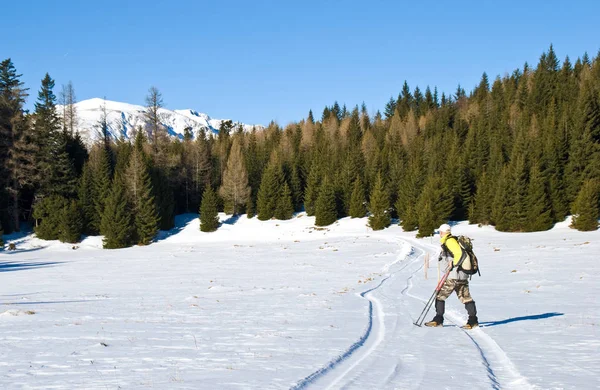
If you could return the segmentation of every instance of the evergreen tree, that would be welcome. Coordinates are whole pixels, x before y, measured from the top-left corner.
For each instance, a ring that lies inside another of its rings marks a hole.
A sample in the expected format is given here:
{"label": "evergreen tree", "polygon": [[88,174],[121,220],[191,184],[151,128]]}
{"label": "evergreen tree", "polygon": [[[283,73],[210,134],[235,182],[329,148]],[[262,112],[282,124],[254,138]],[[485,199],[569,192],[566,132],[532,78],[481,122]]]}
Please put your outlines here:
{"label": "evergreen tree", "polygon": [[350,217],[355,218],[364,218],[367,212],[366,207],[366,203],[365,192],[361,179],[357,178],[354,183],[350,203],[350,208],[349,213]]}
{"label": "evergreen tree", "polygon": [[84,166],[82,175],[80,179],[80,183],[78,195],[79,203],[81,211],[81,216],[82,230],[83,234],[92,235],[97,234],[100,223],[100,215],[97,214],[96,210],[95,199],[97,198],[96,193],[96,189],[94,185],[94,180],[92,167],[90,163],[86,163]]}
{"label": "evergreen tree", "polygon": [[417,201],[416,207],[418,218],[419,228],[418,237],[431,236],[436,228],[441,224],[446,221],[452,213],[453,207],[453,201],[452,194],[448,185],[439,177],[430,175]]}
{"label": "evergreen tree", "polygon": [[0,223],[0,250],[3,250],[4,244],[3,238],[4,232],[1,222]]}
{"label": "evergreen tree", "polygon": [[200,230],[203,232],[211,232],[217,230],[219,223],[219,219],[218,215],[216,194],[215,193],[211,186],[207,186],[204,192],[200,208]]}
{"label": "evergreen tree", "polygon": [[46,240],[54,240],[59,239],[64,221],[63,215],[65,210],[69,205],[69,201],[61,195],[51,195],[44,198],[36,204],[33,214],[36,224],[34,230],[38,238]]}
{"label": "evergreen tree", "polygon": [[594,180],[586,180],[583,184],[575,201],[572,208],[573,215],[572,220],[572,227],[580,231],[593,231],[598,229],[598,220],[600,217],[600,211],[598,203],[599,192],[598,183]]}
{"label": "evergreen tree", "polygon": [[104,235],[103,246],[106,249],[115,249],[130,246],[133,234],[131,208],[127,198],[126,189],[121,176],[118,174],[114,177],[108,200],[107,198],[101,221],[100,232]]}
{"label": "evergreen tree", "polygon": [[315,209],[315,226],[326,226],[334,223],[337,219],[337,212],[335,190],[332,184],[326,176],[319,190],[319,195],[316,202]]}
{"label": "evergreen tree", "polygon": [[159,219],[156,207],[155,198],[152,192],[152,182],[142,153],[136,148],[134,148],[130,157],[129,164],[126,171],[128,200],[132,206],[134,215],[133,226],[134,226],[132,238],[140,245],[148,245],[154,238],[158,231],[159,223]]}
{"label": "evergreen tree", "polygon": [[313,167],[309,173],[304,195],[304,205],[307,215],[311,216],[315,215],[316,205],[319,194],[320,183],[321,181],[319,171],[316,167]]}
{"label": "evergreen tree", "polygon": [[38,197],[42,197],[54,194],[66,197],[72,197],[76,193],[77,181],[73,165],[67,153],[65,140],[60,131],[60,122],[56,109],[56,98],[53,92],[54,82],[47,73],[38,94],[38,100],[35,104],[35,128],[37,141],[40,146],[38,161],[38,167],[40,174],[39,192]]}
{"label": "evergreen tree", "polygon": [[160,168],[154,167],[151,171],[152,187],[158,213],[159,217],[159,230],[169,230],[174,227],[175,207],[175,203],[173,189],[170,185],[168,177],[165,174]]}
{"label": "evergreen tree", "polygon": [[257,198],[257,215],[259,220],[269,220],[273,217],[278,204],[284,181],[282,169],[278,158],[274,154],[270,162],[263,175]]}
{"label": "evergreen tree", "polygon": [[299,161],[295,160],[293,164],[290,179],[290,188],[292,197],[293,207],[294,211],[301,211],[303,202],[303,195],[302,180],[300,170],[300,165]]}
{"label": "evergreen tree", "polygon": [[254,129],[248,136],[247,147],[245,151],[245,163],[248,174],[248,184],[251,190],[250,194],[250,198],[247,203],[246,209],[249,219],[256,214],[256,203],[258,191],[261,183],[261,175],[263,167],[263,162],[259,148],[256,129]]}
{"label": "evergreen tree", "polygon": [[94,183],[95,206],[96,210],[96,217],[90,220],[92,230],[99,231],[102,235],[106,234],[101,230],[101,221],[104,214],[105,207],[111,193],[111,188],[113,180],[112,157],[112,153],[109,147],[103,144],[98,148],[99,158],[99,162],[93,175]]}
{"label": "evergreen tree", "polygon": [[8,233],[19,230],[20,197],[26,177],[33,178],[33,173],[25,167],[33,165],[30,160],[34,153],[23,154],[23,146],[21,140],[22,132],[26,129],[23,108],[27,94],[27,89],[23,87],[24,83],[19,80],[22,75],[17,73],[13,63],[10,58],[0,62],[0,223],[4,222],[4,227]]}
{"label": "evergreen tree", "polygon": [[60,226],[58,238],[61,242],[72,243],[76,243],[80,241],[83,230],[83,223],[81,210],[75,200],[71,200],[63,209],[61,215]]}
{"label": "evergreen tree", "polygon": [[370,196],[369,210],[370,214],[369,219],[369,226],[374,230],[380,230],[389,226],[391,222],[391,219],[389,211],[390,206],[389,195],[386,190],[382,177],[378,175],[373,189]]}
{"label": "evergreen tree", "polygon": [[397,200],[395,204],[396,210],[400,219],[400,224],[406,232],[414,230],[418,227],[418,216],[416,208],[416,204],[422,187],[423,175],[420,161],[417,159],[412,159],[409,165],[403,181],[400,186]]}
{"label": "evergreen tree", "polygon": [[283,186],[279,195],[274,213],[274,218],[281,220],[287,220],[291,219],[293,215],[294,209],[292,202],[292,196],[291,191],[287,183],[284,182]]}
{"label": "evergreen tree", "polygon": [[249,198],[246,205],[246,210],[247,218],[253,218],[256,214],[256,209],[254,201],[252,197],[249,197]]}
{"label": "evergreen tree", "polygon": [[538,166],[535,163],[530,170],[530,175],[527,198],[526,199],[526,220],[525,231],[542,231],[550,229],[553,225],[551,215],[551,205],[548,198],[543,178]]}
{"label": "evergreen tree", "polygon": [[486,171],[484,171],[478,181],[474,198],[470,206],[469,221],[471,223],[490,224],[492,220],[492,207],[494,200],[494,189],[492,183],[493,179],[489,178]]}

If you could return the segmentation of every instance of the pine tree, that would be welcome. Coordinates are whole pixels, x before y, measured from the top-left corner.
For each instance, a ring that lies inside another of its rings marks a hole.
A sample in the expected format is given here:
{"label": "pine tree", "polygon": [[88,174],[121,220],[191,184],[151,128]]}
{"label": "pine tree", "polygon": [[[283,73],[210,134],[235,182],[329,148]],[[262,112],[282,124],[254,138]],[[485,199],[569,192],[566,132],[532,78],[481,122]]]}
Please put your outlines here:
{"label": "pine tree", "polygon": [[84,166],[82,175],[80,179],[80,183],[78,195],[79,203],[81,211],[82,229],[83,234],[92,235],[97,234],[100,223],[100,215],[96,213],[95,199],[97,198],[96,193],[96,189],[94,185],[94,180],[92,167],[90,163],[86,163]]}
{"label": "pine tree", "polygon": [[223,174],[222,186],[219,189],[219,194],[224,200],[226,205],[230,205],[230,210],[233,215],[237,215],[240,208],[246,204],[250,196],[251,189],[248,185],[248,177],[243,158],[240,142],[240,137],[235,136],[227,163],[227,166]]}
{"label": "pine tree", "polygon": [[489,178],[485,170],[480,177],[476,187],[477,187],[473,201],[470,206],[469,223],[490,224],[492,220],[492,208],[494,200],[494,193],[492,185],[492,179]]}
{"label": "pine tree", "polygon": [[315,226],[326,226],[334,223],[337,219],[337,212],[335,190],[332,184],[327,177],[325,177],[319,191],[319,195],[316,202],[315,209]]}
{"label": "pine tree", "polygon": [[350,203],[350,208],[349,213],[350,217],[355,218],[364,218],[367,212],[366,207],[366,203],[365,192],[364,187],[360,178],[357,178],[354,183]]}
{"label": "pine tree", "polygon": [[452,213],[453,207],[453,201],[452,194],[448,185],[444,183],[441,177],[431,175],[428,179],[417,201],[416,207],[418,218],[419,228],[418,237],[424,237],[433,235],[435,228],[447,220]]}
{"label": "pine tree", "polygon": [[75,200],[71,200],[62,211],[61,215],[58,239],[62,242],[71,243],[76,243],[80,241],[83,230],[83,223],[81,210]]}
{"label": "pine tree", "polygon": [[96,215],[97,216],[90,221],[94,230],[104,234],[101,229],[101,222],[106,204],[110,196],[113,179],[112,157],[112,153],[109,147],[103,144],[102,144],[98,150],[99,156],[99,162],[93,175],[94,183],[94,188]]}
{"label": "pine tree", "polygon": [[287,183],[284,182],[283,186],[277,200],[276,208],[274,212],[274,218],[281,220],[288,220],[292,218],[294,210],[291,191]]}
{"label": "pine tree", "polygon": [[390,206],[389,197],[384,185],[381,175],[378,175],[373,189],[371,193],[369,207],[370,216],[369,217],[369,226],[374,230],[381,230],[389,226],[391,222],[389,211]]}
{"label": "pine tree", "polygon": [[13,63],[10,58],[0,62],[0,223],[4,221],[4,226],[7,232],[19,231],[20,199],[24,184],[28,181],[34,179],[34,172],[28,167],[34,167],[33,160],[36,151],[30,149],[28,153],[22,153],[26,151],[23,144],[23,134],[27,129],[23,108],[27,94],[27,89],[23,87],[24,83],[19,80],[22,75],[17,73]]}
{"label": "pine tree", "polygon": [[294,211],[301,211],[303,202],[303,195],[302,180],[300,170],[300,163],[297,158],[293,163],[290,178],[290,187]]}
{"label": "pine tree", "polygon": [[253,218],[255,215],[256,217],[256,207],[254,201],[252,197],[249,197],[248,201],[246,205],[246,210],[247,218]]}
{"label": "pine tree", "polygon": [[50,195],[40,200],[36,205],[33,214],[36,224],[34,230],[38,238],[46,240],[55,240],[59,238],[64,220],[63,215],[65,210],[69,204],[69,201],[61,195]]}
{"label": "pine tree", "polygon": [[400,219],[400,224],[406,232],[414,230],[418,227],[418,216],[416,208],[416,204],[421,190],[423,178],[420,161],[413,159],[409,165],[403,181],[400,186],[397,200],[395,204],[396,210]]}
{"label": "pine tree", "polygon": [[73,166],[66,150],[66,142],[60,131],[60,123],[56,109],[56,98],[53,93],[54,81],[47,73],[38,94],[38,100],[35,104],[35,128],[37,141],[40,146],[38,159],[39,163],[38,167],[40,174],[39,192],[38,197],[42,197],[54,194],[66,197],[72,197],[77,191],[77,180]]}
{"label": "pine tree", "polygon": [[134,219],[134,231],[133,238],[141,245],[148,245],[154,238],[158,231],[159,219],[153,194],[152,183],[143,155],[138,148],[134,148],[131,154],[129,164],[126,171],[128,200],[133,207]]}
{"label": "pine tree", "polygon": [[218,215],[216,194],[215,193],[211,186],[207,186],[203,194],[202,200],[200,208],[200,230],[203,232],[211,232],[217,230],[219,223],[219,219]]}
{"label": "pine tree", "polygon": [[599,192],[598,183],[594,180],[586,180],[583,184],[575,201],[572,208],[573,215],[572,220],[572,227],[580,231],[593,231],[598,229],[598,220],[600,217],[600,211],[598,203]]}
{"label": "pine tree", "polygon": [[318,198],[321,179],[320,180],[319,170],[315,167],[310,170],[304,195],[304,205],[307,215],[311,216],[315,215],[316,204]]}
{"label": "pine tree", "polygon": [[108,199],[107,199],[101,221],[100,232],[104,235],[103,246],[106,249],[115,249],[130,246],[133,233],[132,222],[131,208],[127,198],[126,189],[120,174],[116,174],[114,178]]}
{"label": "pine tree", "polygon": [[169,180],[165,173],[159,167],[154,167],[151,171],[152,186],[153,194],[155,201],[159,218],[159,230],[169,230],[173,228],[175,223],[174,221],[175,215],[175,203],[173,189],[170,185]]}
{"label": "pine tree", "polygon": [[527,198],[526,199],[526,220],[525,231],[543,231],[552,228],[551,207],[545,187],[544,180],[537,164],[534,164],[530,171],[530,175]]}
{"label": "pine tree", "polygon": [[269,220],[274,216],[275,210],[279,201],[279,197],[283,186],[284,180],[282,169],[278,158],[274,155],[271,160],[263,175],[257,198],[257,215],[259,220]]}
{"label": "pine tree", "polygon": [[3,250],[4,244],[3,236],[4,234],[4,230],[3,230],[1,222],[0,223],[0,250]]}

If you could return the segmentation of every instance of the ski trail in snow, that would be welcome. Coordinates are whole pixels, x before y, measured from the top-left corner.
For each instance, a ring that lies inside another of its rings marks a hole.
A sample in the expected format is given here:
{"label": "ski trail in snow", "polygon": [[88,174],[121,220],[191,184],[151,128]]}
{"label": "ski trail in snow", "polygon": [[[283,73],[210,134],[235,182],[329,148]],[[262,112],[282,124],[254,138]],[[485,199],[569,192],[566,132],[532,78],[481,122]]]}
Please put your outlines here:
{"label": "ski trail in snow", "polygon": [[[446,316],[452,322],[466,335],[470,338],[480,355],[484,366],[493,389],[511,389],[520,390],[537,388],[530,384],[526,378],[522,376],[504,351],[495,341],[492,337],[488,335],[481,329],[465,330],[460,328],[460,324],[462,320],[461,316],[457,313],[452,311],[447,311]],[[425,302],[426,300],[410,293],[412,286],[412,280],[416,272],[411,274],[407,281],[407,286],[401,291],[403,295]],[[416,248],[416,244],[412,243],[414,248],[426,252],[427,248]]]}
{"label": "ski trail in snow", "polygon": [[[408,263],[393,273],[388,275],[376,286],[357,295],[368,300],[369,304],[368,309],[368,323],[363,335],[342,354],[333,359],[325,366],[306,377],[293,386],[291,390],[303,389],[338,368],[342,363],[347,361],[359,348],[364,346],[372,333],[376,335],[372,344],[347,368],[339,375],[325,388],[330,389],[346,378],[350,373],[375,351],[385,338],[385,312],[381,303],[377,298],[373,296],[372,292],[378,289],[394,274],[400,272],[418,260],[418,256],[413,261]],[[404,241],[400,241],[403,245],[403,249],[398,255],[394,261],[384,266],[382,270],[386,274],[392,266],[405,259],[409,259],[414,253],[414,248]],[[374,322],[374,308],[376,312],[376,322]]]}
{"label": "ski trail in snow", "polygon": [[[331,361],[325,366],[300,381],[294,386],[291,388],[292,390],[303,389],[314,382],[314,381],[328,373],[337,367],[342,362],[346,360],[359,348],[365,344],[373,329],[373,301],[369,300],[368,317],[368,324],[363,335],[342,354]],[[389,277],[389,276],[381,281],[377,286],[358,295],[364,298],[367,294],[381,286]],[[384,316],[380,316],[382,322]],[[360,359],[364,359],[364,355],[363,357]]]}
{"label": "ski trail in snow", "polygon": [[[360,358],[349,367],[330,384],[326,389],[330,389],[337,385],[341,381],[366,359],[368,357],[374,352],[384,339],[385,335],[385,327],[384,318],[385,314],[381,302],[371,294],[372,289],[366,293],[359,294],[363,297],[365,297],[370,301],[369,303],[370,307],[375,306],[377,313],[377,325],[376,338],[373,344],[364,352]],[[380,285],[389,278],[390,277],[384,279]],[[372,316],[370,316],[370,322],[372,322]],[[372,314],[371,309],[369,314]]]}
{"label": "ski trail in snow", "polygon": [[471,340],[480,354],[483,363],[486,368],[489,378],[494,389],[512,389],[519,390],[536,389],[536,387],[531,385],[526,377],[522,376],[505,352],[495,341],[494,339],[479,328],[468,330],[460,328],[460,324],[462,320],[461,316],[457,312],[450,311],[445,315],[453,323]]}

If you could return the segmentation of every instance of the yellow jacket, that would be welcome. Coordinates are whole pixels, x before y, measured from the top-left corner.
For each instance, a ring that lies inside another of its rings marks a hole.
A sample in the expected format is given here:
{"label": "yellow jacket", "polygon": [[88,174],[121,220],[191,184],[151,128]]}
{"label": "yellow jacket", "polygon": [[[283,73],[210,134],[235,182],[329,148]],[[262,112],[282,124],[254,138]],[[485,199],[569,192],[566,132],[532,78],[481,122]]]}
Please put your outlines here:
{"label": "yellow jacket", "polygon": [[441,245],[446,247],[451,253],[453,257],[453,265],[456,266],[461,260],[463,255],[463,251],[455,237],[450,234],[448,234],[443,237],[440,240]]}

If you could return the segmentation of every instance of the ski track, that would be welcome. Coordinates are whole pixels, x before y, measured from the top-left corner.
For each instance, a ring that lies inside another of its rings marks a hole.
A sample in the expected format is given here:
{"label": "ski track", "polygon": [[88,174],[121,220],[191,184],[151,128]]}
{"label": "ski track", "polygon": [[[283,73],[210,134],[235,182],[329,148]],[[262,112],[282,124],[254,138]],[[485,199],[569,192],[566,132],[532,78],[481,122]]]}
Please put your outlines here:
{"label": "ski track", "polygon": [[[298,382],[291,390],[305,389],[327,375],[333,375],[337,369],[367,343],[368,338],[375,334],[375,339],[370,347],[359,355],[356,360],[324,388],[330,389],[336,386],[343,388],[350,385],[355,381],[356,377],[350,379],[349,375],[367,358],[374,352],[385,339],[385,311],[382,304],[372,293],[377,290],[389,279],[417,262],[427,253],[438,249],[432,246],[431,248],[406,240],[397,240],[410,245],[410,250],[401,252],[393,262],[384,266],[382,271],[387,273],[392,266],[404,260],[413,259],[399,269],[389,274],[376,286],[357,295],[368,300],[368,323],[364,332],[359,339],[342,354],[333,359],[323,367]],[[494,339],[481,329],[466,330],[461,328],[462,316],[456,312],[448,310],[446,316],[472,343],[479,354],[482,364],[485,368],[491,388],[496,390],[503,389],[516,389],[520,390],[535,389],[526,378],[522,376],[501,347],[496,343]],[[425,303],[427,301],[421,297],[411,294],[413,284],[412,280],[416,273],[424,267],[422,265],[411,272],[406,281],[406,285],[401,292],[402,296],[409,297]],[[400,372],[400,368],[397,363],[383,382],[389,385]],[[347,380],[346,384],[338,386],[343,380]],[[374,310],[376,314],[377,323],[374,322]]]}
{"label": "ski track", "polygon": [[[363,335],[359,339],[359,340],[349,347],[348,350],[331,361],[327,365],[313,373],[297,383],[296,385],[291,388],[292,390],[303,389],[334,369],[342,362],[346,360],[359,348],[364,345],[370,334],[373,328],[373,302],[369,299],[368,318],[368,325]],[[377,286],[360,294],[364,299],[365,295],[378,288],[390,277],[388,276],[381,281]],[[336,381],[340,380],[339,377]],[[361,359],[364,359],[364,355]],[[367,355],[371,352],[369,351]]]}
{"label": "ski track", "polygon": [[[357,295],[368,300],[369,304],[368,309],[368,323],[363,335],[342,354],[333,359],[326,365],[303,379],[291,388],[291,390],[305,389],[308,386],[338,368],[341,364],[349,359],[360,347],[364,346],[369,337],[373,331],[374,325],[373,317],[374,305],[377,312],[377,326],[375,331],[376,339],[373,345],[367,350],[348,368],[331,383],[325,389],[330,389],[348,376],[358,365],[374,352],[384,339],[385,333],[385,326],[384,322],[385,312],[380,301],[370,293],[378,289],[395,274],[400,272],[418,260],[419,256],[396,271],[389,274],[376,286]],[[401,252],[394,261],[384,266],[382,272],[388,272],[391,267],[404,259],[408,259],[412,257],[415,252],[415,248],[411,245],[408,253]],[[394,377],[398,370],[397,365],[395,371],[391,374],[390,381]],[[396,242],[407,243],[402,240],[393,240]]]}
{"label": "ski track", "polygon": [[[526,377],[522,376],[512,362],[505,352],[495,341],[492,337],[487,334],[480,328],[468,330],[462,329],[459,324],[463,318],[457,313],[450,310],[447,315],[452,323],[456,325],[473,343],[475,347],[479,352],[483,363],[488,373],[488,376],[494,389],[513,389],[517,390],[536,389],[536,387],[531,385]],[[501,383],[497,373],[502,372],[507,379]]]}
{"label": "ski track", "polygon": [[[484,332],[481,328],[477,329],[467,330],[461,328],[462,317],[457,313],[451,310],[447,310],[446,316],[450,321],[470,339],[479,353],[484,366],[493,389],[513,389],[517,390],[536,389],[536,387],[532,386],[525,377],[521,375],[503,349],[497,344],[493,338]],[[416,273],[414,273],[406,280],[409,284],[401,293],[426,303],[426,300],[413,295],[409,292],[412,287],[412,279]],[[502,371],[508,379],[508,383],[502,383],[496,374]]]}

